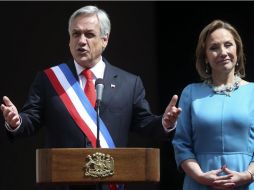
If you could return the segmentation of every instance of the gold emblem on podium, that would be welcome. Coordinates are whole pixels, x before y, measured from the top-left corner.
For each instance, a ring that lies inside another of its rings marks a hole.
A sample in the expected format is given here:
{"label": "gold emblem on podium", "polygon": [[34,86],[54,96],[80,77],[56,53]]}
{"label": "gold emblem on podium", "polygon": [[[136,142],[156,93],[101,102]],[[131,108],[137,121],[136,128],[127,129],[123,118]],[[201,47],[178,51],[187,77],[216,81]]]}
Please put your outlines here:
{"label": "gold emblem on podium", "polygon": [[84,172],[85,176],[89,176],[97,178],[101,177],[105,177],[114,175],[114,160],[109,154],[99,153],[101,152],[97,152],[95,153],[87,156],[86,159],[86,163],[84,167]]}

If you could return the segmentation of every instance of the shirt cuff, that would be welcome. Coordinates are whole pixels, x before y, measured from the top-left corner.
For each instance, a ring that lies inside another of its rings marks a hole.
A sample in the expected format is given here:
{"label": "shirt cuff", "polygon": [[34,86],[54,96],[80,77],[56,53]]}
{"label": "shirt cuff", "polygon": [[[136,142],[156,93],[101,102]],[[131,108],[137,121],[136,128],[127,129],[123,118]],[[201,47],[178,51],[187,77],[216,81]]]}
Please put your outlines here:
{"label": "shirt cuff", "polygon": [[15,128],[16,129],[11,128],[9,124],[5,121],[5,126],[8,131],[14,133],[15,132],[20,128],[22,121],[21,116],[20,118],[20,125]]}
{"label": "shirt cuff", "polygon": [[176,128],[177,122],[175,122],[174,126],[171,128],[167,128],[163,125],[163,121],[162,124],[162,125],[166,133],[168,133],[172,131]]}

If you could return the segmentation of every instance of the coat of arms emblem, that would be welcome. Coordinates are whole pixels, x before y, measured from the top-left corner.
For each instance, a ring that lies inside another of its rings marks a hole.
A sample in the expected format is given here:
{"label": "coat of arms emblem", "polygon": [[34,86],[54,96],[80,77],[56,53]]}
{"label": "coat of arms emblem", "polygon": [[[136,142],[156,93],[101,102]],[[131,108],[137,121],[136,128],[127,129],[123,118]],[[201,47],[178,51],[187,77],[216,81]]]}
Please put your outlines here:
{"label": "coat of arms emblem", "polygon": [[86,159],[86,163],[84,167],[85,175],[85,176],[98,177],[105,177],[114,175],[114,160],[109,154],[99,153],[101,152],[97,152],[95,153],[87,156]]}

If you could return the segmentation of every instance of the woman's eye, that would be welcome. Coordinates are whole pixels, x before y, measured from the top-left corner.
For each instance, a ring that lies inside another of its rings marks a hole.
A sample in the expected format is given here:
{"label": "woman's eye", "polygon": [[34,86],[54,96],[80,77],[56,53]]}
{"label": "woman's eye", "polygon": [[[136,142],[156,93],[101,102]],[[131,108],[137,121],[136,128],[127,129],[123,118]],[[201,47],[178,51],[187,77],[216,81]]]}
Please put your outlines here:
{"label": "woman's eye", "polygon": [[212,46],[208,49],[212,50],[216,50],[218,47],[216,46]]}
{"label": "woman's eye", "polygon": [[226,42],[225,47],[231,47],[233,45],[231,43],[227,43]]}

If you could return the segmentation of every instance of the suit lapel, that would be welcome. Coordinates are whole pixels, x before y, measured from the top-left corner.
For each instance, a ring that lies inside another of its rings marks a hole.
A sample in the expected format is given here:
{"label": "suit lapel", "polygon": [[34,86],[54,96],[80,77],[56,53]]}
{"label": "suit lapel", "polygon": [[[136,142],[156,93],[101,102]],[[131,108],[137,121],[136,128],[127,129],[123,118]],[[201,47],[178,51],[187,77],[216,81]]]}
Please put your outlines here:
{"label": "suit lapel", "polygon": [[73,75],[78,82],[79,80],[75,66],[74,61],[75,60],[70,60],[66,63],[73,74]]}
{"label": "suit lapel", "polygon": [[[117,88],[118,90],[120,86],[119,77],[117,71],[107,60],[103,58],[104,63],[105,61],[106,66],[105,68],[103,82],[104,80],[104,87],[102,100],[102,104],[100,109],[102,116],[104,112],[107,109],[108,105],[112,104],[111,100],[113,99],[116,94]],[[78,79],[79,81],[78,77],[74,63],[74,62],[75,61],[71,60],[67,62],[67,64],[77,81]]]}
{"label": "suit lapel", "polygon": [[117,73],[113,66],[109,64],[106,60],[102,60],[104,61],[106,65],[104,75],[104,80],[103,78],[104,83],[104,87],[102,101],[101,113],[102,113],[107,109],[108,105],[112,104],[111,100],[113,99],[116,94],[116,92],[120,85],[119,80],[118,74]]}

